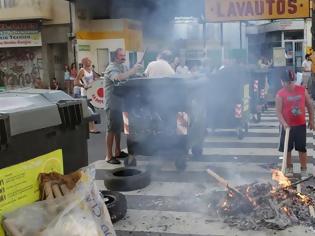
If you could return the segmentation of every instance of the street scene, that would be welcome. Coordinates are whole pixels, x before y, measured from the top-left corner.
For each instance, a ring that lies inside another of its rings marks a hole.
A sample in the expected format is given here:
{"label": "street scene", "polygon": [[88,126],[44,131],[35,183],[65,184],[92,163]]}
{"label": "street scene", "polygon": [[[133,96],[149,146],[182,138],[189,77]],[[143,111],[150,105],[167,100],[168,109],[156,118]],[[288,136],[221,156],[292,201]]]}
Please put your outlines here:
{"label": "street scene", "polygon": [[0,0],[0,236],[79,236],[127,236],[186,236],[309,235],[315,234],[315,126],[314,122],[315,90],[315,36],[312,25],[315,20],[315,10],[311,0],[81,0]]}

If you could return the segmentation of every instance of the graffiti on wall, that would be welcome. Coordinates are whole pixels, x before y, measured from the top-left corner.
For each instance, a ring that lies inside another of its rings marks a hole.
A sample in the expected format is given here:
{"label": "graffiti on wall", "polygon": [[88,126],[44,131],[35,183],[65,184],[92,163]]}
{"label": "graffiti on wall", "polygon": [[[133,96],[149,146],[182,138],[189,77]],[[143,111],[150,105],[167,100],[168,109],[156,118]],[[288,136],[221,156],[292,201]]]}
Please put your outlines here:
{"label": "graffiti on wall", "polygon": [[43,73],[42,69],[41,48],[7,48],[5,49],[0,49],[0,87],[3,86],[9,89],[19,88],[24,87],[36,87],[37,81],[41,79]]}

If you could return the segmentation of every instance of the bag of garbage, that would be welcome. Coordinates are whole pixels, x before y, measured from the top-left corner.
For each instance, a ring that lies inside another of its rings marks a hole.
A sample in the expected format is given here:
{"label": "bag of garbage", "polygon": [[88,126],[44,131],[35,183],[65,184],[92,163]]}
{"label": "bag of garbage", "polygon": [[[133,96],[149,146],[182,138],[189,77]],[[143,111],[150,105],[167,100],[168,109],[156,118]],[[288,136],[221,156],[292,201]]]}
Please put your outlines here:
{"label": "bag of garbage", "polygon": [[114,236],[116,235],[106,206],[94,182],[95,169],[92,165],[83,169],[81,177],[76,186],[70,193],[65,196],[53,199],[37,202],[33,204],[4,215],[3,226],[8,235],[17,236],[89,236]]}

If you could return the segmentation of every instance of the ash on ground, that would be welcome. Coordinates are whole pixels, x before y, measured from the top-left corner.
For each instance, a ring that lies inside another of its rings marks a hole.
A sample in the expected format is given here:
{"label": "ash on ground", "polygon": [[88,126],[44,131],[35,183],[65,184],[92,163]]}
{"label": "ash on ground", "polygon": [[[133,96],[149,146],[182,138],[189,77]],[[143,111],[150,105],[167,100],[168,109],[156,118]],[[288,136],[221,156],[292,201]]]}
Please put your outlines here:
{"label": "ash on ground", "polygon": [[303,225],[315,228],[315,221],[311,214],[315,201],[315,188],[307,183],[304,182],[301,193],[297,192],[293,187],[281,188],[275,188],[269,183],[254,183],[236,187],[242,194],[238,194],[230,190],[228,191],[216,191],[211,193],[209,207],[217,213],[223,220],[227,224],[231,227],[235,227],[241,230],[261,230],[265,229],[282,230],[295,225]]}

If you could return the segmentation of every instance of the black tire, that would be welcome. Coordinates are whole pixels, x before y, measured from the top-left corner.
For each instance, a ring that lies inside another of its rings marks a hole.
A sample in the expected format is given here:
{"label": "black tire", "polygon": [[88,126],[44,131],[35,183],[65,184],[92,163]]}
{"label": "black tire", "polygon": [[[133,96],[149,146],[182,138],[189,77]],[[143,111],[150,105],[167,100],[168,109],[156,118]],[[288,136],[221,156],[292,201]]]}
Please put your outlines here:
{"label": "black tire", "polygon": [[244,133],[242,129],[243,128],[238,128],[237,131],[237,136],[239,140],[242,140],[244,137]]}
{"label": "black tire", "polygon": [[111,170],[109,170],[105,172],[104,183],[107,189],[114,191],[131,191],[144,188],[145,187],[149,185],[151,181],[151,177],[149,172],[147,170],[143,170],[135,168],[128,168],[122,167],[124,168],[118,168]]}
{"label": "black tire", "polygon": [[184,157],[180,157],[176,158],[175,162],[175,166],[178,171],[184,171],[186,169],[187,165],[186,161]]}
{"label": "black tire", "polygon": [[103,197],[105,205],[106,205],[110,215],[112,223],[114,223],[118,221],[123,218],[126,214],[127,210],[127,202],[126,197],[122,194],[118,192],[110,191],[100,191],[102,197]]}
{"label": "black tire", "polygon": [[192,152],[192,154],[194,158],[198,158],[202,157],[203,153],[203,148],[200,146],[193,146],[191,150]]}

